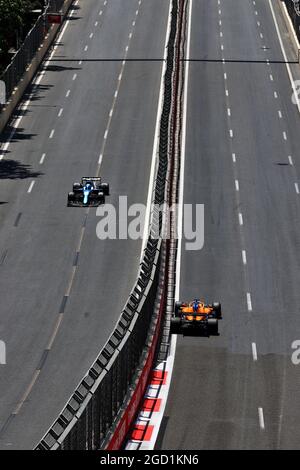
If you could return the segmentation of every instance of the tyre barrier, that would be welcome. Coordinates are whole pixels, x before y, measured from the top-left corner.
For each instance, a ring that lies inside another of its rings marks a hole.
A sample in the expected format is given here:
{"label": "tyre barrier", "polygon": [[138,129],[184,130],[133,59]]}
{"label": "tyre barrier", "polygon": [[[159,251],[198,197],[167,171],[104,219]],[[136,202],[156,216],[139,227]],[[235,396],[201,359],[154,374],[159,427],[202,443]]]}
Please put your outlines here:
{"label": "tyre barrier", "polygon": [[169,242],[162,239],[161,234],[165,223],[162,212],[157,209],[168,200],[167,190],[170,166],[169,158],[171,112],[172,108],[174,63],[176,59],[175,46],[178,23],[179,0],[172,0],[172,7],[165,76],[163,106],[160,124],[159,148],[150,219],[150,234],[142,258],[137,279],[114,330],[101,352],[67,403],[62,412],[36,447],[37,450],[75,450],[120,449],[137,412],[147,384],[160,332],[162,320],[166,305],[166,282],[168,259]]}

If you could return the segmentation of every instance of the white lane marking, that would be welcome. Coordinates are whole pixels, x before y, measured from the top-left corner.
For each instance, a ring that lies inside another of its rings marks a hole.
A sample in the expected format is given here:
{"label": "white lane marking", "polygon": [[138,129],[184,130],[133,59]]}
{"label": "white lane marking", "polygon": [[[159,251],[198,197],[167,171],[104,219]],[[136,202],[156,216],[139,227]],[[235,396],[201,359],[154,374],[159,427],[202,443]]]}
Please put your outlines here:
{"label": "white lane marking", "polygon": [[270,60],[268,59],[266,59],[266,62],[269,67],[270,65]]}
{"label": "white lane marking", "polygon": [[282,119],[282,113],[279,109],[278,111],[278,114],[280,119]]}
{"label": "white lane marking", "polygon": [[227,80],[227,73],[225,71],[224,76],[224,80]]}
{"label": "white lane marking", "polygon": [[299,187],[298,183],[295,183],[295,189],[297,194],[299,194]]}
{"label": "white lane marking", "polygon": [[233,152],[232,157],[233,163],[236,163],[236,154],[234,153]]}
{"label": "white lane marking", "polygon": [[[145,217],[143,238],[142,245],[142,253],[146,245],[147,237],[149,229],[150,218],[151,214],[151,203],[153,195],[153,190],[155,174],[159,141],[160,123],[161,116],[163,107],[164,87],[164,78],[166,69],[167,59],[167,48],[170,32],[171,26],[171,22],[172,2],[170,2],[167,27],[165,40],[164,51],[164,60],[162,64],[161,71],[160,85],[157,109],[156,123],[155,128],[153,144],[152,156],[150,174],[146,207]],[[184,163],[180,164],[184,167]],[[189,44],[186,46],[189,47]]]}
{"label": "white lane marking", "polygon": [[102,12],[104,11],[100,10],[99,15],[100,16],[104,13]]}
{"label": "white lane marking", "polygon": [[233,130],[231,129],[230,128],[229,133],[231,138],[233,138]]}
{"label": "white lane marking", "polygon": [[273,76],[274,75],[270,74],[270,80],[273,81]]}
{"label": "white lane marking", "polygon": [[108,135],[108,129],[106,129],[104,136],[104,140],[106,140]]}
{"label": "white lane marking", "polygon": [[117,98],[118,94],[118,90],[116,90],[114,96],[114,98]]}
{"label": "white lane marking", "polygon": [[247,307],[249,312],[253,311],[252,310],[252,305],[251,294],[249,293],[247,293]]}
{"label": "white lane marking", "polygon": [[288,157],[289,163],[292,167],[293,165],[293,161],[291,156],[289,155]]}
{"label": "white lane marking", "polygon": [[69,89],[66,94],[66,97],[70,97],[69,96],[71,92],[71,90]]}
{"label": "white lane marking", "polygon": [[229,96],[229,92],[227,88],[225,91],[226,96],[228,97]]}
{"label": "white lane marking", "polygon": [[218,10],[219,15],[223,14],[222,13],[221,9]]}
{"label": "white lane marking", "polygon": [[119,75],[118,80],[119,81],[123,80],[122,79],[122,71]]}
{"label": "white lane marking", "polygon": [[247,265],[247,260],[246,251],[244,250],[242,250],[242,256],[243,264],[246,265]]}
{"label": "white lane marking", "polygon": [[294,99],[296,99],[298,110],[300,113],[300,103],[296,87],[294,80],[289,63],[288,62],[287,56],[281,36],[280,30],[278,24],[275,14],[274,8],[271,0],[269,0],[269,4],[272,14],[273,19],[275,26],[281,49],[284,59],[285,63],[288,73],[293,92]]}
{"label": "white lane marking", "polygon": [[103,154],[100,154],[98,161],[98,165],[100,165],[101,166],[103,158]]}
{"label": "white lane marking", "polygon": [[224,49],[224,45],[222,43],[221,45],[221,49],[223,52]]}
{"label": "white lane marking", "polygon": [[91,40],[93,38],[94,34],[95,33],[91,33],[89,37]]}
{"label": "white lane marking", "polygon": [[49,139],[52,139],[54,135],[55,131],[55,129],[52,129],[50,135],[49,134]]}
{"label": "white lane marking", "polygon": [[264,37],[262,33],[260,33],[260,38],[263,39],[263,37]]}
{"label": "white lane marking", "polygon": [[222,20],[220,19],[219,21],[219,25],[222,26]]}
{"label": "white lane marking", "polygon": [[139,10],[136,10],[136,13],[134,14],[138,15],[139,14]]}
{"label": "white lane marking", "polygon": [[82,60],[80,60],[78,64],[81,65],[82,65]]}
{"label": "white lane marking", "polygon": [[237,180],[235,180],[235,185],[236,191],[239,191],[239,181]]}
{"label": "white lane marking", "polygon": [[129,46],[127,45],[125,50],[126,50],[127,53],[129,49]]}
{"label": "white lane marking", "polygon": [[232,116],[231,115],[231,110],[229,107],[227,110],[228,117]]}
{"label": "white lane marking", "polygon": [[274,98],[277,99],[278,97],[278,95],[276,91],[274,91]]}
{"label": "white lane marking", "polygon": [[255,15],[258,15],[258,13],[259,12],[255,11]]}
{"label": "white lane marking", "polygon": [[109,117],[111,118],[113,114],[114,111],[113,108],[110,110]]}
{"label": "white lane marking", "polygon": [[43,153],[41,158],[39,162],[41,164],[43,164],[44,161],[46,156],[46,153]]}
{"label": "white lane marking", "polygon": [[58,114],[58,117],[61,117],[62,114],[64,109],[62,108],[61,108]]}
{"label": "white lane marking", "polygon": [[239,223],[242,227],[243,225],[243,217],[242,213],[239,213]]}
{"label": "white lane marking", "polygon": [[132,33],[131,31],[128,37],[129,37],[130,40],[132,37]]}
{"label": "white lane marking", "polygon": [[256,361],[257,361],[257,349],[256,344],[254,341],[252,344],[252,350],[253,360]]}
{"label": "white lane marking", "polygon": [[284,140],[287,140],[287,135],[285,131],[284,130],[283,135]]}
{"label": "white lane marking", "polygon": [[88,45],[86,45],[84,49],[84,51],[87,51],[88,49]]}
{"label": "white lane marking", "polygon": [[258,408],[259,422],[260,427],[263,431],[265,428],[265,424],[264,419],[263,408],[261,407]]}
{"label": "white lane marking", "polygon": [[136,21],[133,21],[132,24],[133,27],[135,27]]}
{"label": "white lane marking", "polygon": [[95,27],[99,26],[98,25],[98,21],[95,22]]}
{"label": "white lane marking", "polygon": [[75,81],[77,77],[77,73],[75,73],[72,78],[73,81]]}
{"label": "white lane marking", "polygon": [[259,26],[260,28],[260,24],[261,25],[259,21],[257,21],[258,28]]}
{"label": "white lane marking", "polygon": [[30,193],[31,193],[32,190],[35,183],[35,181],[32,181],[30,184],[30,185],[27,192]]}

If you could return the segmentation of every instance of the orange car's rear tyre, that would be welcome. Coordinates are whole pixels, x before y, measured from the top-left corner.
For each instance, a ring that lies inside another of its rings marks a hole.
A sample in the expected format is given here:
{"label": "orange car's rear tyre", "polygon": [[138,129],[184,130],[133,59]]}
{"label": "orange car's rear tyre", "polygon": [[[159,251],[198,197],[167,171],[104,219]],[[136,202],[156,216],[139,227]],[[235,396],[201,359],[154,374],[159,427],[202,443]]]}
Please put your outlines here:
{"label": "orange car's rear tyre", "polygon": [[208,332],[209,336],[217,336],[218,334],[218,320],[216,319],[208,319]]}
{"label": "orange car's rear tyre", "polygon": [[182,303],[178,301],[175,302],[175,306],[174,313],[176,318],[179,318],[181,315],[181,311]]}
{"label": "orange car's rear tyre", "polygon": [[222,316],[221,303],[218,302],[214,302],[212,305],[212,306],[217,318],[220,319],[222,318]]}
{"label": "orange car's rear tyre", "polygon": [[171,334],[179,334],[181,329],[181,322],[180,318],[172,317],[174,318],[171,318],[170,330]]}

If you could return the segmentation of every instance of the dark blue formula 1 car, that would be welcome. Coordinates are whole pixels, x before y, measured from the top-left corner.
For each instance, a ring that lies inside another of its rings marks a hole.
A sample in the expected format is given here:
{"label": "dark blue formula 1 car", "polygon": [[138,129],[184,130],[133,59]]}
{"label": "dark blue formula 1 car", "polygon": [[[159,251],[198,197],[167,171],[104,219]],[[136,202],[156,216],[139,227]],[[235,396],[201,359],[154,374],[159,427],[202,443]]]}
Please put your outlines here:
{"label": "dark blue formula 1 car", "polygon": [[96,207],[100,205],[105,203],[105,196],[109,196],[109,184],[103,183],[101,177],[84,177],[81,179],[81,183],[73,183],[73,191],[68,193],[68,198],[67,205],[73,207]]}

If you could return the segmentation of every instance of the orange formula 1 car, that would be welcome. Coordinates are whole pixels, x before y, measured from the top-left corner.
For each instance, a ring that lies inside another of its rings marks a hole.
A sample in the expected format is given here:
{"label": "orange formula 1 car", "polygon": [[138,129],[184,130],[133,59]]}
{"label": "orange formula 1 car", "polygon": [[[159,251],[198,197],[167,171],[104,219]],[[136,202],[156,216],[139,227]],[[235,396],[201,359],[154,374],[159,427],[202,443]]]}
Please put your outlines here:
{"label": "orange formula 1 car", "polygon": [[174,314],[171,319],[171,333],[187,335],[188,334],[200,336],[218,336],[218,320],[222,318],[221,304],[217,302],[211,304],[207,304],[197,299],[189,303],[181,302],[175,302],[175,309]]}

